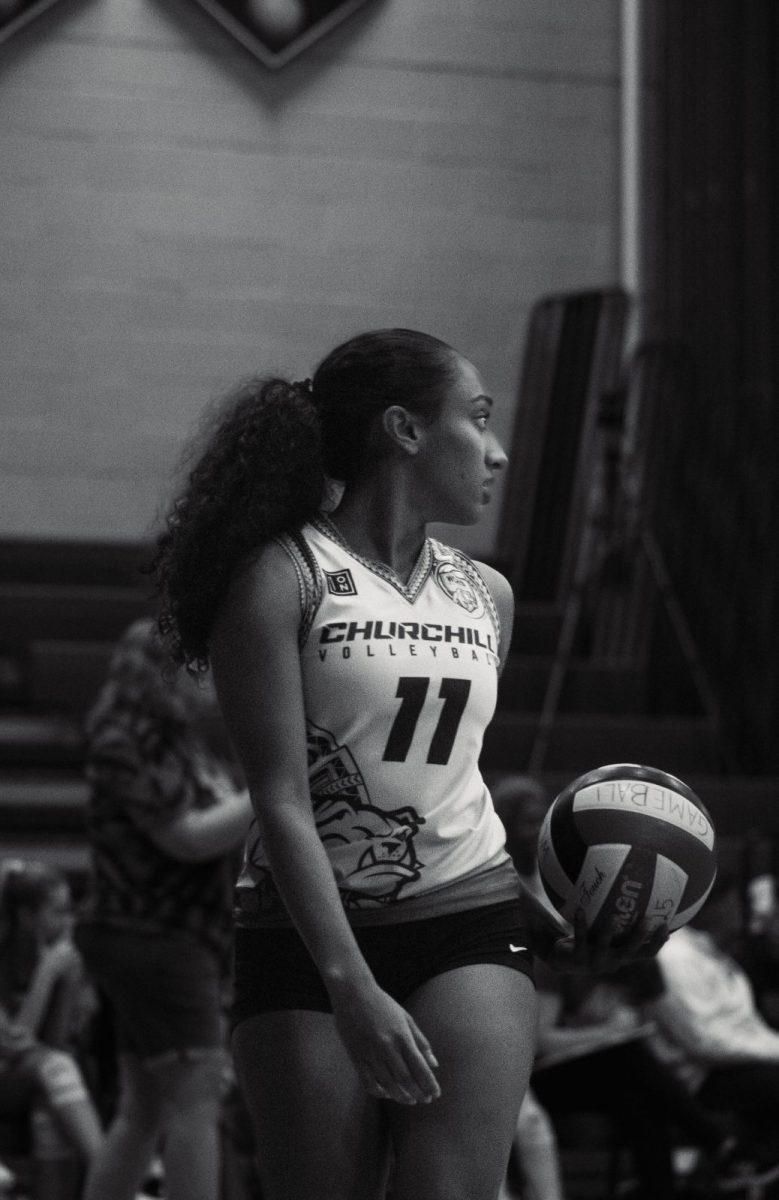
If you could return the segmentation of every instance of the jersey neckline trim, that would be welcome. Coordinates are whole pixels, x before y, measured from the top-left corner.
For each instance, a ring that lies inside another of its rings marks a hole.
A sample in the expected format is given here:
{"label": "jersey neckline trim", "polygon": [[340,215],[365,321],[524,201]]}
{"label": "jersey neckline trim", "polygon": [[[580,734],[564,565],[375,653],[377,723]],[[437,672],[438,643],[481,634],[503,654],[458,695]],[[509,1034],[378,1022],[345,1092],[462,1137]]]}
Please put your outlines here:
{"label": "jersey neckline trim", "polygon": [[360,564],[394,588],[410,603],[414,603],[421,591],[429,575],[434,557],[431,539],[427,536],[406,584],[401,580],[392,569],[382,562],[363,556],[351,548],[333,522],[323,513],[319,513],[309,522],[317,531],[334,542]]}

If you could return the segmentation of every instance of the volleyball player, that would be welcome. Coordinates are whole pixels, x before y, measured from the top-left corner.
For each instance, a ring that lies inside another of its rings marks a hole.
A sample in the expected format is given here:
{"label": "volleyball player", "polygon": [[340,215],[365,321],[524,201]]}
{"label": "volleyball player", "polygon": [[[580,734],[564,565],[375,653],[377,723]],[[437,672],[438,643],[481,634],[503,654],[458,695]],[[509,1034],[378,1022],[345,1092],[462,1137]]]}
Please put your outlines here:
{"label": "volleyball player", "polygon": [[[474,366],[442,341],[415,331],[392,329],[361,334],[333,350],[304,384],[273,378],[247,382],[219,412],[158,541],[156,572],[163,600],[161,624],[180,663],[213,669],[220,702],[248,780],[256,816],[238,885],[232,1046],[237,1070],[255,1128],[266,1200],[370,1200],[383,1194],[391,1148],[394,1200],[495,1200],[534,1056],[533,935],[523,916],[516,873],[504,848],[504,832],[477,767],[484,729],[494,710],[499,668],[510,646],[513,605],[509,584],[498,572],[427,536],[430,521],[472,525],[489,504],[506,456],[490,426],[493,402]],[[602,968],[616,957],[609,944],[590,946],[580,928],[575,937],[555,939],[549,958],[558,965]],[[655,951],[640,929],[623,955]]]}

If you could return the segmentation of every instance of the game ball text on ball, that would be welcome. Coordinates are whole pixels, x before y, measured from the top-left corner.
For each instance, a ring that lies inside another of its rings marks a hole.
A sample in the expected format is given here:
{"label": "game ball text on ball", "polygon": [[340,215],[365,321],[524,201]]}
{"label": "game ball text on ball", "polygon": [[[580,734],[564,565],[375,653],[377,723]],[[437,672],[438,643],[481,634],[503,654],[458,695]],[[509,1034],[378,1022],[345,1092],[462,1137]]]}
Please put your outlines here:
{"label": "game ball text on ball", "polygon": [[556,798],[548,812],[539,836],[538,859],[542,883],[555,908],[570,922],[579,910],[583,911],[590,931],[616,936],[627,933],[641,919],[651,928],[664,924],[672,930],[688,922],[702,908],[716,875],[716,836],[709,814],[692,789],[675,777],[654,767],[625,763],[602,766],[574,780]]}

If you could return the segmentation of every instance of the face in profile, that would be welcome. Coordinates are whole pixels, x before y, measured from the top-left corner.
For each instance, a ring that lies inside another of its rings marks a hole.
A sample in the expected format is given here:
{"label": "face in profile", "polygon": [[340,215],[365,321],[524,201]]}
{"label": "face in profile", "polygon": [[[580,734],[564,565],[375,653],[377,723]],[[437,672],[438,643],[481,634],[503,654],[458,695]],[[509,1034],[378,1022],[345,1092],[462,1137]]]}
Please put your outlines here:
{"label": "face in profile", "polygon": [[507,457],[491,426],[493,404],[476,369],[465,359],[458,357],[454,377],[438,416],[424,431],[420,445],[419,463],[423,476],[421,487],[426,520],[468,525],[477,522],[491,501],[496,478],[506,465]]}

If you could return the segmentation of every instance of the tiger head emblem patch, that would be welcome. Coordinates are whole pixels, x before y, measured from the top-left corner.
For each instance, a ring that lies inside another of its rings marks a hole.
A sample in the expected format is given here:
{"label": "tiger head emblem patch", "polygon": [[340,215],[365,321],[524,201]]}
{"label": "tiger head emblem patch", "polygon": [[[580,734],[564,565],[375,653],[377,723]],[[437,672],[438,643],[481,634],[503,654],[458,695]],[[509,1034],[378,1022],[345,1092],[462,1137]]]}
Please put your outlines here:
{"label": "tiger head emblem patch", "polygon": [[445,594],[456,604],[474,618],[479,618],[483,616],[485,611],[482,599],[466,574],[454,561],[443,561],[438,564],[435,571],[435,578],[438,585]]}

